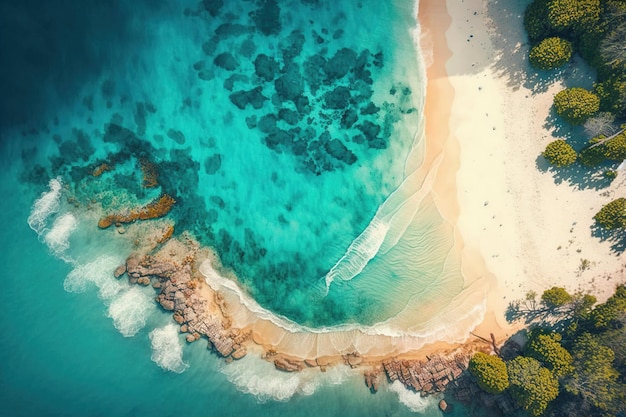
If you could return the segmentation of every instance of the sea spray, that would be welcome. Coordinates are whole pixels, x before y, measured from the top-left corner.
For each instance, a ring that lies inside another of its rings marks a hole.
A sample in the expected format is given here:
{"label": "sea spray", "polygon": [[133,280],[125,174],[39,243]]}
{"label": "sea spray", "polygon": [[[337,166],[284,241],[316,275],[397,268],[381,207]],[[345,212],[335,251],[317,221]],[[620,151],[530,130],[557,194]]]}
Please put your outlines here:
{"label": "sea spray", "polygon": [[69,238],[71,234],[77,227],[77,220],[74,215],[68,212],[61,215],[56,218],[50,230],[44,235],[44,241],[57,257],[64,259],[64,252],[70,247]]}
{"label": "sea spray", "polygon": [[49,191],[42,193],[40,198],[36,200],[32,207],[31,212],[27,220],[30,228],[40,235],[46,227],[46,222],[51,215],[59,211],[62,186],[62,182],[60,178],[54,178],[49,181]]}
{"label": "sea spray", "polygon": [[152,352],[151,359],[165,370],[177,373],[181,373],[185,371],[189,365],[183,361],[183,357],[182,344],[179,338],[179,333],[178,328],[175,324],[171,323],[163,327],[152,330],[149,335],[151,342]]}
{"label": "sea spray", "polygon": [[154,300],[138,287],[132,287],[124,292],[113,300],[110,305],[108,311],[108,316],[113,319],[114,325],[124,337],[132,337],[145,326],[147,318],[152,311],[156,310]]}
{"label": "sea spray", "polygon": [[219,369],[228,379],[232,383],[242,392],[253,395],[259,402],[276,401],[288,401],[295,395],[312,395],[321,385],[337,385],[342,383],[351,376],[361,374],[345,366],[333,366],[321,375],[317,369],[306,369],[299,372],[289,373],[277,370],[272,363],[260,358],[249,355],[240,360],[223,366]]}
{"label": "sea spray", "polygon": [[123,258],[116,257],[108,255],[102,255],[92,262],[78,265],[68,274],[64,281],[64,288],[67,292],[76,293],[81,293],[86,291],[90,286],[94,286],[98,289],[100,298],[106,301],[111,299],[129,286],[117,280],[113,276],[113,272],[117,266],[124,262]]}
{"label": "sea spray", "polygon": [[415,413],[425,413],[428,408],[435,408],[436,400],[429,398],[423,398],[420,393],[408,390],[400,381],[397,380],[389,385],[389,390],[396,393],[400,402]]}

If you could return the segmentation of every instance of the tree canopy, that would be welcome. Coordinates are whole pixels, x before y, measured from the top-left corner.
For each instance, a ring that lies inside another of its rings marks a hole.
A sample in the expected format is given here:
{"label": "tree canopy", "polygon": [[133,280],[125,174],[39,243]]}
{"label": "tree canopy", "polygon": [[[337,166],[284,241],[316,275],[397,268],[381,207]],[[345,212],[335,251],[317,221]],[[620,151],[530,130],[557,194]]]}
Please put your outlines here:
{"label": "tree canopy", "polygon": [[569,374],[574,370],[572,365],[573,359],[571,355],[560,343],[562,336],[557,333],[549,333],[535,332],[527,343],[525,352],[526,356],[536,359],[552,371],[555,377],[560,378]]}
{"label": "tree canopy", "polygon": [[509,392],[522,408],[534,416],[539,416],[544,412],[550,402],[558,396],[559,388],[558,380],[554,376],[547,368],[543,367],[535,358],[519,356],[507,363],[507,368],[510,383]]}
{"label": "tree canopy", "polygon": [[494,394],[500,393],[509,387],[509,383],[507,369],[506,365],[503,360],[496,356],[488,355],[478,351],[471,359],[469,363],[469,371],[477,380],[480,387],[487,392]]}
{"label": "tree canopy", "polygon": [[554,98],[554,104],[558,115],[568,122],[575,125],[581,124],[600,110],[600,100],[598,96],[592,92],[583,88],[577,87],[561,90]]}
{"label": "tree canopy", "polygon": [[601,344],[597,338],[585,333],[576,340],[572,350],[575,370],[565,383],[565,389],[573,394],[581,396],[595,406],[603,410],[608,410],[623,388],[617,384],[618,373],[613,367],[614,354],[611,349]]}
{"label": "tree canopy", "polygon": [[551,37],[543,40],[531,49],[529,55],[529,61],[534,68],[542,70],[548,70],[558,68],[562,66],[570,60],[573,50],[571,42],[559,37]]}
{"label": "tree canopy", "polygon": [[574,300],[573,298],[564,288],[555,286],[550,289],[544,291],[541,297],[541,300],[544,305],[549,308],[556,308],[561,307]]}
{"label": "tree canopy", "polygon": [[542,155],[551,165],[558,167],[568,166],[574,163],[577,158],[577,152],[567,142],[561,139],[558,139],[548,144]]}
{"label": "tree canopy", "polygon": [[578,31],[599,21],[601,9],[600,6],[600,0],[552,0],[547,3],[548,11],[548,19],[552,27],[557,30],[563,30],[570,29]]}
{"label": "tree canopy", "polygon": [[598,224],[606,229],[626,228],[626,198],[618,198],[605,205],[601,209],[594,217]]}

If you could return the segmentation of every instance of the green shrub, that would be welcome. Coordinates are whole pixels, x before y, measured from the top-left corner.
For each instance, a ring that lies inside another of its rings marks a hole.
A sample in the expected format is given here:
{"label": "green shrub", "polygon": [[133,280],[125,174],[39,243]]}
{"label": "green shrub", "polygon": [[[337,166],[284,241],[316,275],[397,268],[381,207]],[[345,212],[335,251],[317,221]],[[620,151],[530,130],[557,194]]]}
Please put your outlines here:
{"label": "green shrub", "polygon": [[559,386],[558,381],[550,371],[544,367],[535,359],[522,356],[519,356],[507,363],[507,370],[509,374],[510,386],[509,391],[518,404],[533,416],[540,416],[545,410],[550,402],[558,396],[558,392]]}
{"label": "green shrub", "polygon": [[547,37],[551,34],[551,28],[548,16],[547,0],[536,0],[529,4],[525,11],[524,18],[524,27],[531,43],[534,44]]}
{"label": "green shrub", "polygon": [[559,167],[567,166],[572,164],[576,161],[577,157],[577,153],[568,143],[563,140],[557,140],[548,144],[545,150],[542,154],[550,164],[554,166]]}
{"label": "green shrub", "polygon": [[600,105],[600,100],[598,96],[592,92],[583,88],[576,87],[563,90],[556,94],[554,98],[554,104],[558,115],[568,122],[575,125],[582,124],[590,117],[599,111]]}
{"label": "green shrub", "polygon": [[545,39],[531,49],[529,55],[530,62],[533,67],[540,70],[548,70],[557,68],[562,66],[570,60],[573,51],[572,44],[567,40],[557,37],[551,37]]}
{"label": "green shrub", "polygon": [[541,300],[544,305],[549,308],[557,308],[565,305],[573,301],[573,297],[562,287],[551,287],[553,288],[544,291],[541,297]]}
{"label": "green shrub", "polygon": [[593,218],[603,227],[610,230],[613,229],[626,227],[626,198],[619,198],[605,205]]}
{"label": "green shrub", "polygon": [[548,19],[552,27],[557,30],[561,31],[569,29],[576,31],[580,31],[598,22],[600,18],[600,0],[550,0],[547,5],[548,9]]}
{"label": "green shrub", "polygon": [[525,348],[525,355],[534,358],[538,360],[554,373],[555,377],[560,378],[569,374],[574,370],[572,365],[573,359],[571,355],[560,343],[562,336],[556,333],[543,334],[538,332],[531,337]]}
{"label": "green shrub", "polygon": [[509,383],[507,369],[506,365],[503,360],[496,356],[492,356],[478,351],[472,358],[469,363],[469,371],[477,380],[480,387],[487,392],[494,394],[500,393],[508,387]]}

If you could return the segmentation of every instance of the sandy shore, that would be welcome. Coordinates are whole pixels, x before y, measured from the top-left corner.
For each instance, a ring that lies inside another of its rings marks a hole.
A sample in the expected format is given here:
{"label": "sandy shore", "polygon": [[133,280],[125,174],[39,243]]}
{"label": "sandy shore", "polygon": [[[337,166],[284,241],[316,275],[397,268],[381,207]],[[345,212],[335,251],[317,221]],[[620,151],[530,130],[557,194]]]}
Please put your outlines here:
{"label": "sandy shore", "polygon": [[[572,292],[578,290],[591,291],[601,299],[612,292],[616,283],[624,280],[625,259],[612,251],[610,242],[602,242],[592,235],[593,215],[619,192],[619,180],[601,190],[586,186],[582,177],[549,170],[540,154],[550,141],[578,133],[560,125],[551,112],[553,96],[568,85],[591,85],[591,73],[576,62],[565,69],[562,74],[534,76],[527,60],[528,47],[522,24],[526,2],[505,5],[501,2],[477,0],[447,1],[447,12],[443,10],[445,4],[436,0],[422,0],[419,7],[435,10],[428,19],[420,19],[426,31],[430,32],[436,47],[444,30],[446,43],[451,52],[443,72],[440,68],[446,55],[434,54],[434,70],[429,70],[429,92],[427,102],[434,105],[431,84],[439,97],[453,97],[448,118],[444,104],[438,104],[442,110],[427,114],[427,128],[433,122],[449,126],[449,144],[458,143],[459,165],[450,164],[449,169],[456,170],[456,194],[459,210],[457,228],[465,245],[464,270],[493,277],[489,303],[492,324],[494,319],[505,334],[511,329],[503,316],[508,303],[521,298],[531,289],[539,293],[554,285],[562,286]],[[589,260],[589,268],[581,270],[582,259]],[[451,198],[446,196],[439,200],[443,208]],[[451,84],[454,94],[449,93],[445,80]],[[450,152],[456,153],[455,146],[449,145]],[[497,332],[498,326],[487,325]]]}

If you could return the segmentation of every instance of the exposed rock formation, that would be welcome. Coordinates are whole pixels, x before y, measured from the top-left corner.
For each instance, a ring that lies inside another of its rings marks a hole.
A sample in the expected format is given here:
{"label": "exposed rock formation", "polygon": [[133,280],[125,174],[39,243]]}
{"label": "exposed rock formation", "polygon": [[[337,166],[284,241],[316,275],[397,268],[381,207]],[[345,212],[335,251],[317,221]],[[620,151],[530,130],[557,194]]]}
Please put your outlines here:
{"label": "exposed rock formation", "polygon": [[137,220],[145,220],[163,217],[168,213],[176,202],[172,197],[164,193],[160,198],[149,203],[146,206],[134,209],[127,213],[116,213],[110,214],[100,219],[98,223],[98,228],[107,228],[114,224],[121,223],[119,224],[133,222]]}
{"label": "exposed rock formation", "polygon": [[394,360],[383,362],[384,369],[390,381],[399,380],[407,387],[424,394],[432,394],[443,391],[448,385],[458,379],[467,368],[470,358],[469,354],[457,353],[450,356],[436,356],[424,361],[413,360],[407,361]]}

